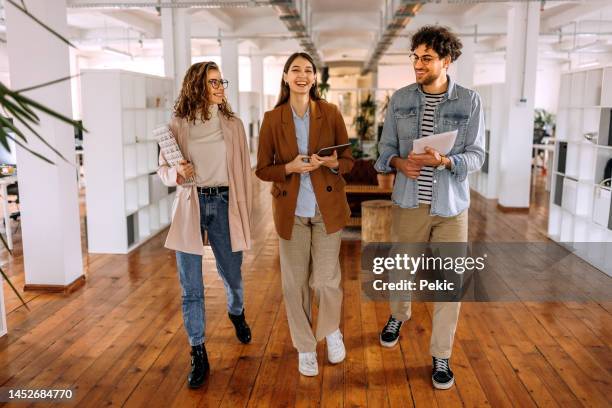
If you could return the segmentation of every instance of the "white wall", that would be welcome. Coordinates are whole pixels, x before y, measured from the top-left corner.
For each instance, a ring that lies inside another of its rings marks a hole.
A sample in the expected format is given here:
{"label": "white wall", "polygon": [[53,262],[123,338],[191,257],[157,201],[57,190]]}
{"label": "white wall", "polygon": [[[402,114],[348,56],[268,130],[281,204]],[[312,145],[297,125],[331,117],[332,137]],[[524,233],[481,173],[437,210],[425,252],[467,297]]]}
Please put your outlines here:
{"label": "white wall", "polygon": [[536,78],[535,109],[542,108],[552,113],[556,114],[558,106],[561,74],[561,64],[553,61],[545,61],[539,60]]}
{"label": "white wall", "polygon": [[0,43],[0,81],[5,85],[10,87],[9,64],[7,51],[7,47],[6,43]]}
{"label": "white wall", "polygon": [[162,57],[137,57],[133,59],[127,57],[118,56],[101,52],[100,54],[90,58],[79,56],[78,63],[81,69],[117,69],[137,72],[160,76],[164,76],[164,62]]}
{"label": "white wall", "polygon": [[378,65],[378,88],[385,88],[398,89],[415,82],[414,70],[411,64],[404,65]]}
{"label": "white wall", "polygon": [[286,60],[285,56],[281,58],[277,57],[266,57],[263,62],[264,66],[264,99],[266,102],[266,106],[264,106],[264,111],[271,109],[273,105],[272,101],[276,101],[280,90],[280,82],[282,78],[283,68]]}

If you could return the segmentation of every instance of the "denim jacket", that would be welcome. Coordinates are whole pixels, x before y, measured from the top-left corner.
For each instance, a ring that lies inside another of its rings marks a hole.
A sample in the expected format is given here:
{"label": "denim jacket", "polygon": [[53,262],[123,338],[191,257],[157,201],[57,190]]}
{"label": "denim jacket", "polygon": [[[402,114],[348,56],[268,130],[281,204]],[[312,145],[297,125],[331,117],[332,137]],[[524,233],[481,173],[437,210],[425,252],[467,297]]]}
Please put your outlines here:
{"label": "denim jacket", "polygon": [[[434,167],[432,197],[430,214],[446,217],[456,216],[469,207],[470,199],[467,174],[480,169],[484,162],[484,141],[485,125],[480,96],[474,91],[463,87],[455,83],[448,76],[448,90],[436,110],[434,121],[434,134],[458,130],[456,141],[448,156],[451,161],[451,169],[438,170]],[[426,102],[424,94],[419,86],[415,83],[400,89],[393,94],[387,109],[382,135],[378,146],[379,156],[374,168],[379,172],[387,173],[393,170],[389,164],[395,155],[405,159],[413,148],[413,142],[421,133],[421,121]],[[392,197],[393,202],[403,208],[418,208],[418,180],[408,178],[402,173],[397,171]]]}

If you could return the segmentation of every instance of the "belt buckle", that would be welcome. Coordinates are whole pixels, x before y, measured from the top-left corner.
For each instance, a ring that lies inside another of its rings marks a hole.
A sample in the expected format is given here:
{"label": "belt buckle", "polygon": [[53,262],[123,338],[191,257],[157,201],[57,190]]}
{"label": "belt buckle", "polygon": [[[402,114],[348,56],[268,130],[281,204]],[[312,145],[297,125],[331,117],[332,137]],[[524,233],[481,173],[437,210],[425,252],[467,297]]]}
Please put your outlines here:
{"label": "belt buckle", "polygon": [[210,190],[215,192],[214,195],[219,195],[219,190],[218,186],[215,186],[211,188],[212,189]]}

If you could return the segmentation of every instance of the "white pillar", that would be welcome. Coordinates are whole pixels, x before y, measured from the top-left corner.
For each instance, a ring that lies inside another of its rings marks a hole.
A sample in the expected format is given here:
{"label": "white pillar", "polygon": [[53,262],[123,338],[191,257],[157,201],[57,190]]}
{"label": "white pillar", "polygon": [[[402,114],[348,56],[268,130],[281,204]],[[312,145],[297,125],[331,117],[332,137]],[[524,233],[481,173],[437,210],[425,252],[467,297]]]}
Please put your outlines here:
{"label": "white pillar", "polygon": [[[83,277],[83,268],[75,156],[74,132],[72,127],[38,111],[41,121],[37,131],[67,159],[70,164],[57,157],[29,132],[22,128],[28,139],[28,146],[54,161],[55,165],[48,164],[28,153],[23,149],[17,147],[18,175],[26,288],[38,285],[50,285],[67,286]],[[14,90],[70,76],[69,47],[6,1],[7,42],[11,83]],[[66,0],[27,0],[28,11],[64,36],[68,35]],[[70,80],[28,92],[27,96],[68,117],[72,117]]]}
{"label": "white pillar", "polygon": [[239,68],[238,41],[233,39],[222,39],[221,44],[221,68],[223,77],[229,81],[229,85],[225,92],[226,96],[231,107],[236,114],[240,117],[239,94]]}
{"label": "white pillar", "polygon": [[476,45],[473,37],[467,37],[462,40],[463,45],[462,49],[462,53],[458,60],[454,64],[456,67],[456,77],[455,79],[457,83],[467,88],[472,88],[474,81],[474,56]]}
{"label": "white pillar", "polygon": [[537,58],[540,15],[540,4],[535,2],[513,4],[508,12],[506,63],[506,79],[505,106],[493,106],[492,109],[503,109],[506,113],[504,131],[501,142],[499,190],[499,205],[508,208],[529,208],[531,168],[531,152],[532,148],[535,90],[535,82],[537,70]]}
{"label": "white pillar", "polygon": [[259,101],[258,112],[256,112],[257,117],[260,121],[263,117],[264,109],[264,74],[263,61],[264,57],[260,55],[255,56],[251,56],[251,91],[259,94]]}
{"label": "white pillar", "polygon": [[187,9],[162,8],[161,14],[162,28],[164,63],[164,75],[175,79],[175,97],[179,94],[181,89],[184,76],[191,63],[191,39],[190,16]]}

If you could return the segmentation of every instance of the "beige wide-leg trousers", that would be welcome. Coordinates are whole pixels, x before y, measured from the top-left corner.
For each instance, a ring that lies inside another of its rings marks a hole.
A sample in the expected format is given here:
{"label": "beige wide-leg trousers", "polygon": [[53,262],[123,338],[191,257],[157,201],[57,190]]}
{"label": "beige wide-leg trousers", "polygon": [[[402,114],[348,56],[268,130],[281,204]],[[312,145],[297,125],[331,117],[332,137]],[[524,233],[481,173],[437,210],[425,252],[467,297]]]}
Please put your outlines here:
{"label": "beige wide-leg trousers", "polygon": [[[420,204],[418,208],[410,209],[404,209],[394,205],[392,212],[392,218],[391,237],[393,242],[405,243],[448,242],[455,242],[460,243],[467,242],[468,234],[468,214],[467,210],[454,217],[430,216],[430,205]],[[432,325],[432,332],[430,346],[430,352],[432,356],[440,358],[450,358],[460,309],[460,302],[435,302]],[[392,316],[402,322],[411,318],[411,301],[396,301],[390,300]]]}
{"label": "beige wide-leg trousers", "polygon": [[[339,260],[339,254],[341,242],[341,231],[328,235],[318,208],[314,217],[295,217],[291,240],[279,239],[282,289],[293,346],[300,352],[315,352],[317,341],[322,339],[339,328],[342,302],[341,275]],[[318,304],[318,312],[316,329],[314,335],[311,326],[311,289]]]}

